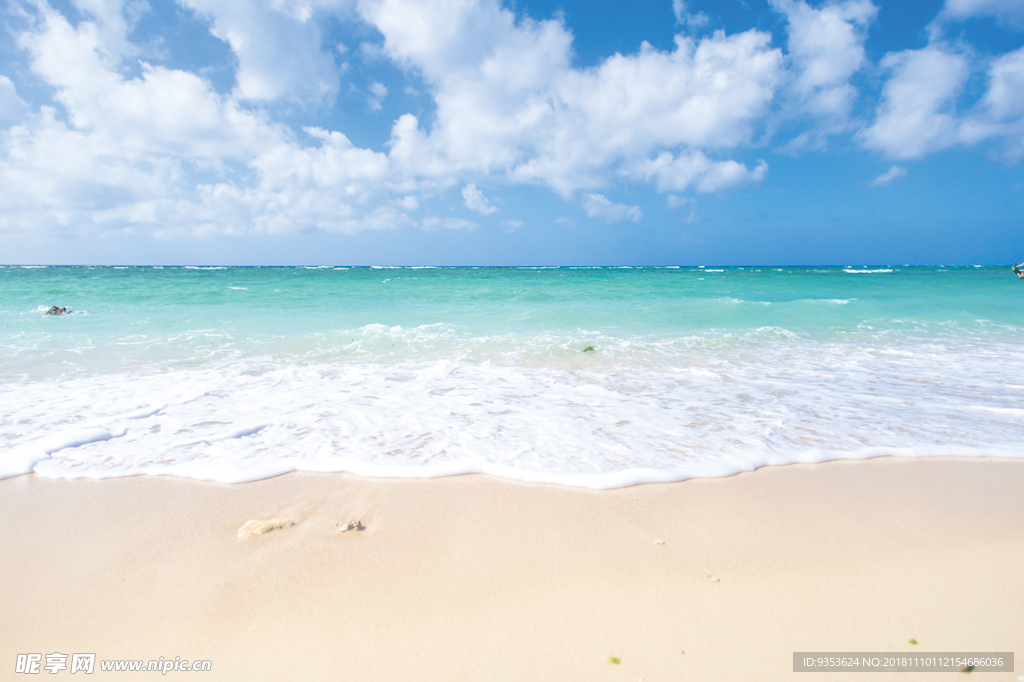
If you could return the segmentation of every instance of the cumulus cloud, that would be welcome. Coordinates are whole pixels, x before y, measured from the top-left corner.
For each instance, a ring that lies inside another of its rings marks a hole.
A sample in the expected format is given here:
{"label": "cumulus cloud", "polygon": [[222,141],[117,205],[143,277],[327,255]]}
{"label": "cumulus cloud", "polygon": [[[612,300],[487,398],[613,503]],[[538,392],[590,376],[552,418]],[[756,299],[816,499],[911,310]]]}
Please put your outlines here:
{"label": "cumulus cloud", "polygon": [[989,86],[980,106],[995,120],[1012,120],[1024,117],[1024,47],[993,60],[989,69]]}
{"label": "cumulus cloud", "polygon": [[748,141],[774,96],[781,66],[781,52],[771,47],[769,34],[754,31],[728,36],[721,32],[699,40],[678,36],[673,51],[660,51],[645,43],[636,55],[613,55],[593,69],[572,68],[572,35],[560,20],[520,20],[491,0],[425,4],[416,0],[366,0],[359,5],[364,17],[383,33],[385,51],[398,62],[422,74],[433,87],[437,110],[434,126],[421,134],[421,152],[442,156],[454,166],[484,173],[501,172],[518,181],[542,182],[567,197],[577,190],[602,187],[615,175],[614,167],[664,147],[703,145],[726,149]]}
{"label": "cumulus cloud", "polygon": [[483,215],[489,215],[494,213],[499,209],[492,205],[483,194],[472,182],[463,188],[462,194],[466,207]]}
{"label": "cumulus cloud", "polygon": [[708,24],[709,20],[707,15],[700,12],[694,13],[689,11],[685,0],[672,0],[673,11],[677,24],[690,28],[698,28]]}
{"label": "cumulus cloud", "polygon": [[421,228],[429,231],[442,230],[464,230],[471,231],[480,227],[477,223],[464,219],[451,217],[443,218],[432,216],[427,216],[421,222]]}
{"label": "cumulus cloud", "polygon": [[960,20],[973,17],[994,17],[1015,27],[1024,26],[1024,0],[947,0],[939,18]]}
{"label": "cumulus cloud", "polygon": [[[189,234],[281,233],[310,228],[346,232],[397,227],[414,223],[399,206],[388,201],[389,187],[398,186],[387,154],[355,147],[344,134],[316,128],[304,129],[314,143],[302,146],[287,128],[243,107],[234,97],[218,95],[206,81],[191,73],[142,63],[139,77],[127,77],[106,51],[94,25],[86,20],[73,28],[60,13],[41,5],[30,29],[18,37],[18,44],[29,54],[32,72],[56,91],[55,99],[66,111],[66,121],[48,105],[4,134],[0,162],[0,202],[6,230],[73,229],[144,231],[164,239]],[[196,173],[213,176],[213,181],[195,182]]]}
{"label": "cumulus cloud", "polygon": [[[416,0],[363,0],[351,6],[384,37],[378,53],[422,77],[437,104],[429,130],[411,113],[397,117],[383,151],[358,148],[341,132],[315,127],[293,130],[251,104],[280,99],[316,104],[336,92],[340,73],[330,51],[322,51],[318,17],[346,12],[347,0],[180,1],[210,22],[210,31],[228,43],[238,60],[235,90],[223,96],[196,73],[135,62],[139,75],[131,78],[127,60],[138,60],[129,37],[138,7],[115,0],[81,0],[86,19],[73,27],[61,13],[42,3],[27,11],[31,25],[16,38],[37,78],[54,90],[56,107],[45,107],[5,137],[0,172],[6,180],[0,203],[26,227],[44,210],[51,224],[88,224],[146,230],[167,238],[181,232],[244,234],[314,228],[341,232],[409,225],[466,229],[476,224],[416,218],[420,196],[440,194],[467,175],[502,174],[514,182],[545,185],[567,198],[580,197],[589,214],[607,220],[639,220],[640,207],[614,204],[597,191],[625,178],[655,182],[662,191],[716,191],[763,178],[766,165],[750,170],[736,161],[710,161],[697,147],[727,150],[749,142],[770,106],[780,79],[783,59],[766,32],[715,33],[700,39],[678,36],[673,50],[658,50],[645,43],[637,53],[612,56],[590,69],[572,67],[572,35],[560,18],[542,21],[516,16],[493,0],[455,0],[447,6]],[[462,189],[465,206],[485,216],[497,210],[472,183]],[[4,110],[27,114],[8,79],[0,82]],[[369,88],[369,106],[379,108],[388,88],[375,80]]]}
{"label": "cumulus cloud", "polygon": [[372,111],[380,111],[382,108],[382,103],[388,92],[387,88],[381,82],[373,82],[370,87],[370,94],[368,98],[368,103]]}
{"label": "cumulus cloud", "polygon": [[396,204],[402,208],[409,211],[413,211],[419,208],[419,200],[414,196],[409,195],[402,197],[396,201]]}
{"label": "cumulus cloud", "polygon": [[681,192],[692,186],[701,192],[714,192],[732,188],[746,184],[760,183],[767,174],[767,163],[761,159],[753,170],[749,170],[744,164],[731,160],[716,162],[708,158],[703,152],[695,151],[688,154],[682,154],[677,157],[668,152],[663,152],[653,159],[648,159],[637,164],[627,172],[630,177],[646,180],[654,179],[658,192]]}
{"label": "cumulus cloud", "polygon": [[84,22],[74,29],[61,14],[47,8],[38,17],[37,30],[20,36],[18,42],[29,53],[31,70],[44,82],[57,90],[55,99],[66,108],[70,128],[130,163],[147,154],[163,154],[212,162],[248,156],[282,134],[281,129],[242,109],[237,103],[214,92],[208,83],[191,73],[141,63],[142,73],[138,78],[124,78],[117,65],[105,59],[92,24]]}
{"label": "cumulus cloud", "polygon": [[906,176],[908,171],[905,167],[894,165],[892,165],[887,171],[881,174],[869,183],[869,187],[877,187],[885,185],[895,180]]}
{"label": "cumulus cloud", "polygon": [[683,223],[690,224],[696,222],[697,218],[696,208],[697,204],[696,200],[687,197],[683,197],[676,195],[668,195],[666,202],[667,208],[674,210],[683,209],[689,209],[684,212]]}
{"label": "cumulus cloud", "polygon": [[502,227],[505,232],[510,234],[518,230],[524,225],[523,221],[517,220],[506,220],[501,223]]}
{"label": "cumulus cloud", "polygon": [[922,49],[889,53],[880,64],[891,73],[883,87],[882,100],[873,123],[860,132],[858,138],[866,147],[878,150],[894,159],[913,159],[957,145],[974,145],[984,142],[993,142],[997,151],[1013,163],[1024,158],[1024,47],[991,59],[987,66],[987,86],[981,98],[970,108],[958,111],[957,102],[968,82],[976,58],[967,50],[953,47],[939,40]]}
{"label": "cumulus cloud", "polygon": [[791,95],[795,100],[794,105],[801,115],[819,120],[820,129],[817,135],[809,131],[790,144],[791,148],[803,146],[821,146],[821,136],[841,132],[851,128],[850,115],[859,94],[849,80],[867,64],[865,45],[867,29],[879,10],[870,0],[848,0],[815,8],[803,0],[771,0],[772,7],[787,17],[789,56],[794,68]]}
{"label": "cumulus cloud", "polygon": [[992,60],[988,69],[988,87],[985,94],[961,125],[960,136],[965,142],[972,143],[991,138],[1002,138],[1005,142],[1005,154],[1012,162],[1024,158],[1024,47]]}
{"label": "cumulus cloud", "polygon": [[[460,188],[465,207],[483,216],[498,210],[473,183],[489,179],[549,188],[594,219],[638,222],[642,209],[607,199],[621,182],[650,183],[674,207],[693,214],[695,203],[685,193],[716,193],[765,181],[768,163],[745,164],[731,157],[765,143],[782,117],[813,122],[793,143],[794,148],[814,146],[825,136],[849,131],[858,94],[852,80],[867,64],[864,41],[878,8],[869,0],[829,1],[773,0],[772,7],[787,17],[787,53],[772,45],[770,33],[754,30],[739,33],[682,31],[668,50],[643,43],[636,52],[609,56],[584,69],[573,65],[573,34],[560,16],[540,21],[516,13],[496,0],[178,0],[207,22],[210,32],[227,43],[236,59],[234,90],[219,94],[200,73],[145,62],[131,37],[146,4],[138,0],[74,0],[77,24],[41,0],[18,6],[18,26],[8,27],[24,60],[18,78],[35,77],[32,93],[53,92],[52,101],[27,106],[8,77],[0,75],[0,230],[144,231],[151,235],[280,233],[313,229],[347,232],[405,226],[431,230],[477,228],[476,222],[422,215],[424,204]],[[1011,160],[1024,157],[1024,50],[978,59],[969,49],[935,40],[925,48],[891,53],[882,60],[881,104],[854,139],[894,160],[916,158],[955,145],[991,142]],[[350,39],[367,43],[343,57],[368,67],[359,114],[381,110],[388,92],[375,69],[398,66],[406,71],[406,91],[432,99],[424,114],[401,113],[372,149],[353,145],[363,134],[302,123],[344,119],[323,116],[338,91],[343,71],[335,33],[343,22],[362,22]],[[949,0],[944,17],[995,16],[1008,21],[1021,3],[986,0]],[[960,112],[956,104],[973,70],[986,69],[987,87],[975,106]],[[710,22],[682,0],[672,4],[679,26],[692,30]]]}
{"label": "cumulus cloud", "polygon": [[38,113],[24,119],[4,136],[0,164],[0,200],[7,227],[27,229],[49,222],[59,225],[88,224],[110,206],[162,200],[179,189],[188,168],[219,169],[270,147],[283,131],[240,109],[236,104],[217,95],[207,84],[193,74],[145,65],[139,78],[126,78],[120,74],[118,61],[108,54],[93,22],[83,21],[74,29],[62,15],[44,6],[33,19],[33,29],[19,36],[17,44],[29,54],[29,66],[37,77],[56,91],[55,100],[66,110],[67,121],[62,120],[55,107],[45,106]]}
{"label": "cumulus cloud", "polygon": [[959,131],[960,123],[956,111],[955,102],[969,76],[969,64],[966,56],[942,44],[934,44],[921,49],[890,53],[883,58],[881,66],[892,74],[883,87],[882,98],[874,123],[862,132],[861,138],[866,147],[878,150],[895,159],[912,159],[952,146],[960,141]]}
{"label": "cumulus cloud", "polygon": [[6,127],[11,124],[22,119],[28,110],[26,103],[20,98],[12,81],[5,76],[0,75],[0,127]]}
{"label": "cumulus cloud", "polygon": [[638,222],[643,215],[639,206],[630,206],[612,202],[603,195],[594,193],[588,193],[583,196],[582,207],[588,216],[592,218],[599,218],[609,223],[625,221]]}
{"label": "cumulus cloud", "polygon": [[285,98],[318,102],[331,101],[336,96],[340,81],[340,68],[331,54],[321,49],[322,35],[314,14],[319,10],[339,10],[349,3],[343,0],[178,0],[181,4],[210,21],[210,32],[230,46],[238,60],[236,95],[243,100],[263,101]]}

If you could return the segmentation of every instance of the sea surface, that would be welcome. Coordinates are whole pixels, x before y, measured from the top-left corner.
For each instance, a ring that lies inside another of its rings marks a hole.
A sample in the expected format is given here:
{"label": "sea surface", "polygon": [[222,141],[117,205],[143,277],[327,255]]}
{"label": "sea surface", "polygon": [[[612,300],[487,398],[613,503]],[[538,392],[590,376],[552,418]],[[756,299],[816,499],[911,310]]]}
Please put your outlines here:
{"label": "sea surface", "polygon": [[[102,478],[161,473],[226,482],[254,480],[290,471],[345,471],[368,476],[425,477],[481,472],[517,479],[598,488],[726,475],[767,465],[889,455],[1024,456],[1024,285],[1006,267],[512,268],[444,268],[38,267],[0,266],[0,478],[33,471],[39,476]],[[52,304],[71,309],[66,316],[45,315]]]}

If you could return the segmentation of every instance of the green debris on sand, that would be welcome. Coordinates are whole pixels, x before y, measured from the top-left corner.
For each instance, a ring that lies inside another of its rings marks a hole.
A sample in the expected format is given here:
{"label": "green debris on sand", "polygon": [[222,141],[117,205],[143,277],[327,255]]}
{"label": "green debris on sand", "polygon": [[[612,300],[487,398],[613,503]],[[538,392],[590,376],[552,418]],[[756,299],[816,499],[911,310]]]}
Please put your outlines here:
{"label": "green debris on sand", "polygon": [[919,644],[917,640],[914,638],[912,638],[908,640],[908,643],[912,645],[917,645]]}
{"label": "green debris on sand", "polygon": [[608,661],[609,664],[618,665],[620,665],[621,662],[619,658],[613,656],[609,656]]}
{"label": "green debris on sand", "polygon": [[584,348],[582,352],[595,352],[595,347],[592,345],[588,345],[588,346]]}

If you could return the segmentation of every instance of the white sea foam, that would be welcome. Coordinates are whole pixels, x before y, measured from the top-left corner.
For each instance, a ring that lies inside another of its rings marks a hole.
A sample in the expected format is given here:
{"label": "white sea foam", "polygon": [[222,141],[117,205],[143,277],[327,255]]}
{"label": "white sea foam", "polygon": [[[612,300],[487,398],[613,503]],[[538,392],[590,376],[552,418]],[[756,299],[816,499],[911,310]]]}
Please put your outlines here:
{"label": "white sea foam", "polygon": [[857,269],[850,267],[843,269],[844,272],[852,274],[870,274],[891,273],[894,271],[890,268],[880,269]]}
{"label": "white sea foam", "polygon": [[[568,353],[561,361],[536,363],[441,359],[358,362],[304,362],[262,357],[215,360],[196,368],[5,383],[0,389],[2,437],[9,447],[0,454],[0,476],[31,472],[50,477],[105,477],[141,474],[170,474],[228,482],[259,479],[292,470],[343,471],[375,476],[422,477],[481,472],[520,479],[599,488],[736,473],[765,465],[897,454],[974,454],[1020,456],[1024,411],[1014,407],[1020,393],[1004,389],[1005,370],[1023,365],[1015,348],[991,348],[980,360],[971,345],[918,344],[913,353],[879,354],[859,344],[809,342],[784,329],[766,326],[732,342],[668,341],[641,350],[607,339],[598,353]],[[367,333],[395,339],[414,331],[380,325]],[[451,329],[415,329],[420,336],[451,333]]]}

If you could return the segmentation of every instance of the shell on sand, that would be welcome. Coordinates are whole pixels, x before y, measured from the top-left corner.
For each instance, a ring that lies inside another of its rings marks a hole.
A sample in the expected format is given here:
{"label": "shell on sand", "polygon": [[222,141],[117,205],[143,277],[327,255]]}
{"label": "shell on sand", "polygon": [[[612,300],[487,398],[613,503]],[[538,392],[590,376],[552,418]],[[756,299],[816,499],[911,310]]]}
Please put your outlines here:
{"label": "shell on sand", "polygon": [[237,535],[240,538],[261,535],[277,530],[293,526],[294,522],[290,520],[273,519],[267,520],[250,520],[246,523],[238,530]]}
{"label": "shell on sand", "polygon": [[360,520],[353,520],[355,521],[350,521],[346,524],[340,523],[336,525],[335,530],[337,532],[363,531],[365,529]]}

